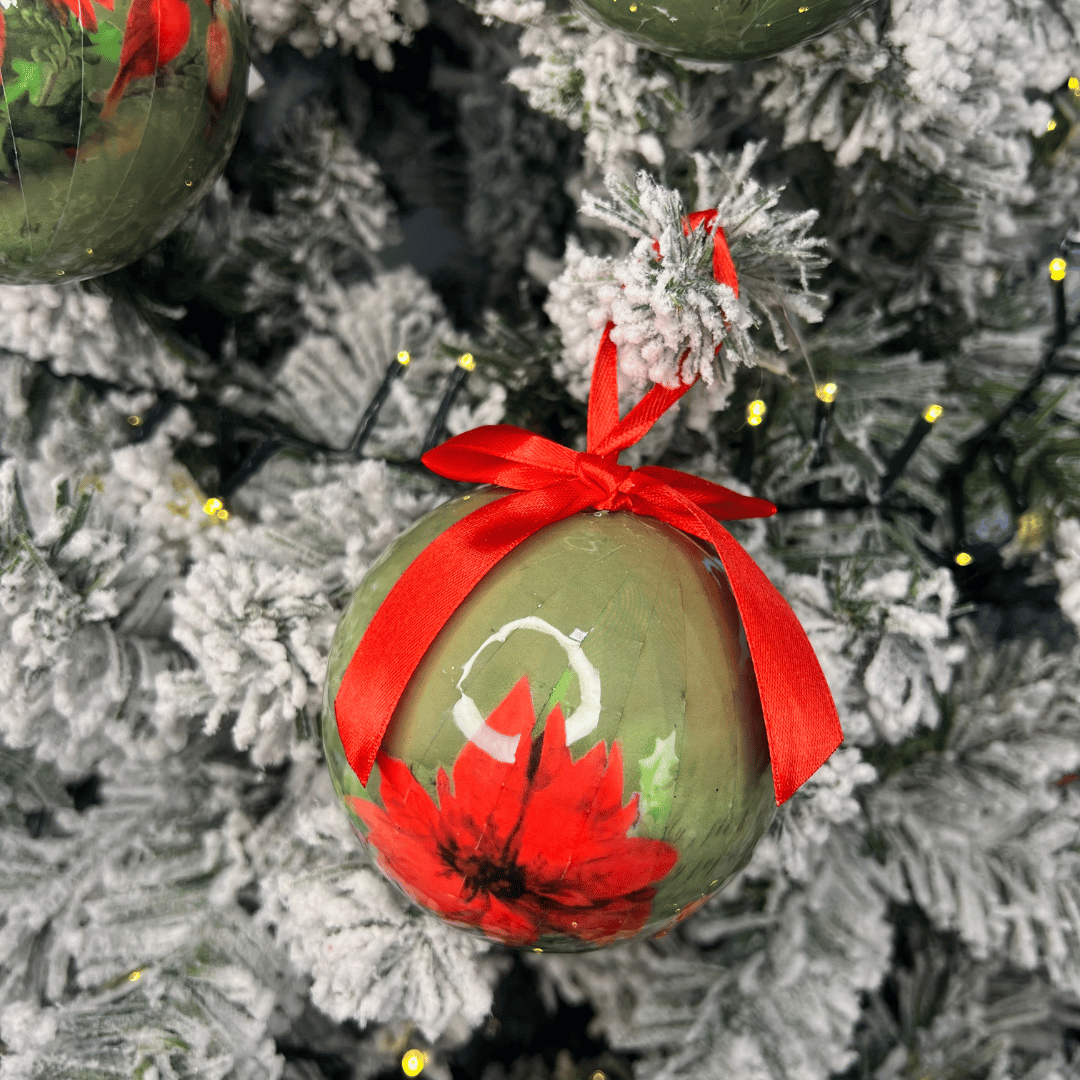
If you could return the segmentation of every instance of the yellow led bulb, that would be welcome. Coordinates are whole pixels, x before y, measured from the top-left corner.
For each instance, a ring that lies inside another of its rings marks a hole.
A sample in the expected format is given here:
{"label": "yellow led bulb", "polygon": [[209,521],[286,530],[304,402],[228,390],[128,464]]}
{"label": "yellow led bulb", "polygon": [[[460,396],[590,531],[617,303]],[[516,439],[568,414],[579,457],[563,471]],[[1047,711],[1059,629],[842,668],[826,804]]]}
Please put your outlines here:
{"label": "yellow led bulb", "polygon": [[408,1049],[404,1055],[401,1062],[401,1067],[406,1076],[410,1077],[414,1077],[420,1074],[426,1065],[427,1057],[423,1051],[416,1049]]}

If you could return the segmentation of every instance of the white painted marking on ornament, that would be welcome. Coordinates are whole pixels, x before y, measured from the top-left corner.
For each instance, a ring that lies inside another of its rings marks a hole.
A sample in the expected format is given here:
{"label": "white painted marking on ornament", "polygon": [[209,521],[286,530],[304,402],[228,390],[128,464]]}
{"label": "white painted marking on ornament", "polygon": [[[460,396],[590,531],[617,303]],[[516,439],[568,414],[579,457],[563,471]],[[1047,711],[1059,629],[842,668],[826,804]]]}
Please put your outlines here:
{"label": "white painted marking on ornament", "polygon": [[495,759],[508,764],[514,762],[520,735],[508,736],[489,727],[472,698],[465,693],[463,685],[479,655],[491,644],[505,642],[511,633],[517,630],[533,630],[554,638],[566,652],[569,665],[579,679],[580,705],[566,720],[566,744],[570,745],[596,729],[600,715],[601,685],[599,672],[584,654],[581,645],[588,633],[577,628],[568,636],[538,616],[528,616],[507,623],[487,638],[470,657],[463,667],[457,686],[461,696],[452,709],[453,720],[468,739]]}

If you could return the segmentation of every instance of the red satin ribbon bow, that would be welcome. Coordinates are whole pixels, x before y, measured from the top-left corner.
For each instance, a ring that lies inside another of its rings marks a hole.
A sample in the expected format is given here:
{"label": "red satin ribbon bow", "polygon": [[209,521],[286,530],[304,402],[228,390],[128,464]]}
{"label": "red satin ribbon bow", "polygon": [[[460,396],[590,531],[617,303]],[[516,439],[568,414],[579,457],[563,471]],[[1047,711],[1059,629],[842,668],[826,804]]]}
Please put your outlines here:
{"label": "red satin ribbon bow", "polygon": [[[493,484],[516,491],[468,514],[435,539],[402,574],[374,616],[349,663],[335,701],[335,714],[347,761],[365,786],[381,741],[407,683],[439,632],[482,577],[518,544],[545,527],[586,509],[626,511],[659,519],[713,545],[724,567],[746,634],[763,709],[777,804],[783,804],[841,743],[842,733],[832,697],[809,640],[792,610],[751,557],[718,521],[770,516],[776,508],[765,500],[743,496],[719,485],[671,469],[648,466],[634,469],[618,464],[619,452],[634,444],[691,388],[654,386],[620,422],[618,414],[617,349],[607,323],[595,362],[588,408],[587,451],[580,453],[511,425],[488,425],[454,437],[425,455],[422,462],[436,473],[454,480]],[[721,227],[714,227],[714,276],[737,291],[736,275]],[[715,210],[689,216],[683,229],[714,226]]]}

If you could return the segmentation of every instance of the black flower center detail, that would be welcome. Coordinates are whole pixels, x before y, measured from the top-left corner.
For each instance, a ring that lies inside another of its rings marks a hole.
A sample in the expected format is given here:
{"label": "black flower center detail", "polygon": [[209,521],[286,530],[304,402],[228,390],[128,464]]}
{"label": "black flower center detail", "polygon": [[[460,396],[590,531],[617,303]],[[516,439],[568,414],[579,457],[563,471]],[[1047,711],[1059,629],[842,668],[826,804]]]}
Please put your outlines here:
{"label": "black flower center detail", "polygon": [[485,892],[505,902],[519,898],[527,892],[525,870],[512,860],[497,862],[481,855],[471,854],[453,860],[450,864],[464,879],[463,898],[471,901],[479,892]]}

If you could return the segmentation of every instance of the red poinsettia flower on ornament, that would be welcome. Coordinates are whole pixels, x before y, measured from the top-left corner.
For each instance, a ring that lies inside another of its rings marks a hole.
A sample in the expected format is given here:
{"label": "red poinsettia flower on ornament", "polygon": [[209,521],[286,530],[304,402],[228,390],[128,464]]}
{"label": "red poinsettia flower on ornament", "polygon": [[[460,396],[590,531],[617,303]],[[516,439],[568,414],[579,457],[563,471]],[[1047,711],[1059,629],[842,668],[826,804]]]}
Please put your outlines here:
{"label": "red poinsettia flower on ornament", "polygon": [[619,743],[613,741],[609,754],[601,741],[574,763],[566,746],[564,719],[558,706],[549,715],[541,738],[529,740],[535,720],[528,680],[522,678],[488,719],[490,728],[519,738],[514,762],[502,763],[469,741],[453,765],[453,787],[443,768],[437,775],[437,805],[404,763],[379,751],[380,794],[385,810],[357,797],[350,804],[369,830],[367,841],[375,849],[380,867],[420,904],[452,922],[478,928],[488,936],[514,946],[530,945],[548,933],[602,944],[637,935],[650,915],[655,886],[677,863],[677,850],[663,841],[627,836],[638,817],[637,793],[623,806],[623,773]]}

